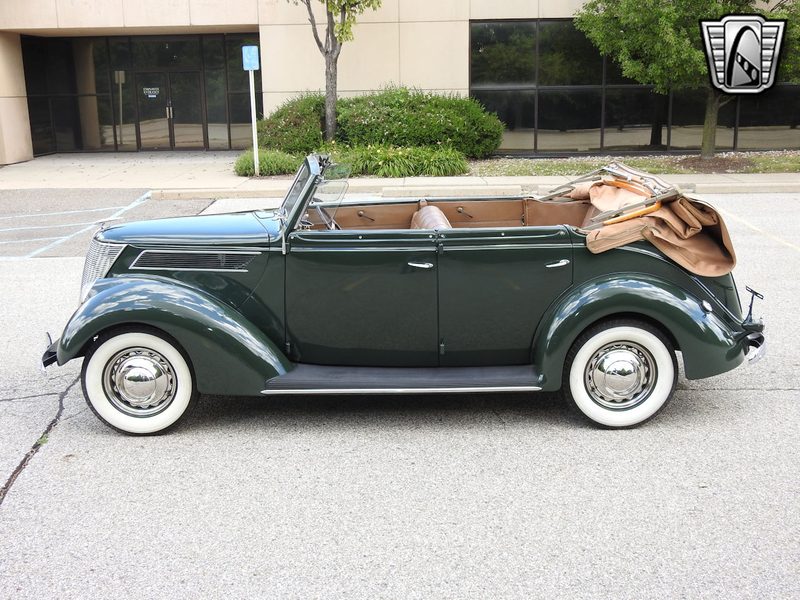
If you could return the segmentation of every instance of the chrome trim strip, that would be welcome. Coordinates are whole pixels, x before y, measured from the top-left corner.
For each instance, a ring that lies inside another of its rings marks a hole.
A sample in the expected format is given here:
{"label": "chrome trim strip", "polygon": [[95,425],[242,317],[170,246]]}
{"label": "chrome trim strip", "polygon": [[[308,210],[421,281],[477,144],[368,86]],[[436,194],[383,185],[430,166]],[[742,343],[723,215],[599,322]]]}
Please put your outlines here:
{"label": "chrome trim strip", "polygon": [[460,387],[438,388],[353,388],[331,389],[298,389],[262,390],[261,395],[294,395],[307,394],[311,395],[350,394],[416,394],[439,393],[467,393],[490,392],[508,392],[541,391],[541,387],[533,386],[499,386],[494,387]]}

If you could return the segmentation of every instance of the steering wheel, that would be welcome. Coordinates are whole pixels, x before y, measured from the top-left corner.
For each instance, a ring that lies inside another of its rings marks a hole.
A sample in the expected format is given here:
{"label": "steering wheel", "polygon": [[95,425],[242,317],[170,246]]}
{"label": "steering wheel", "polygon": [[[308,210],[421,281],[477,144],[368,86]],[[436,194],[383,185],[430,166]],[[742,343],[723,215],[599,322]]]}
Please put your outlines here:
{"label": "steering wheel", "polygon": [[326,225],[327,229],[332,230],[341,230],[341,228],[335,220],[321,204],[317,204],[315,207],[322,222]]}

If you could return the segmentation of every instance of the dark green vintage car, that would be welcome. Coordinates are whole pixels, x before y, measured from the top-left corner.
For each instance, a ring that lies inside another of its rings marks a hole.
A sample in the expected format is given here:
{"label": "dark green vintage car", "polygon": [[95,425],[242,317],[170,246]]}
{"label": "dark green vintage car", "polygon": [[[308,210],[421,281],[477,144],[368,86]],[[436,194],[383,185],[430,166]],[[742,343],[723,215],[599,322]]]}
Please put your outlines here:
{"label": "dark green vintage car", "polygon": [[[94,235],[85,264],[80,305],[60,337],[43,355],[43,366],[83,357],[82,384],[88,404],[102,421],[123,433],[146,434],[165,430],[179,420],[200,394],[245,395],[535,391],[561,389],[591,421],[606,427],[631,427],[652,418],[672,396],[678,372],[675,351],[681,351],[689,380],[720,374],[763,352],[763,324],[743,314],[732,275],[699,275],[670,258],[651,241],[633,240],[595,255],[586,242],[597,228],[620,219],[588,218],[592,203],[567,198],[385,199],[340,200],[347,181],[330,177],[337,168],[323,155],[306,158],[279,210],[155,220],[104,227]],[[665,196],[650,186],[654,201]]]}

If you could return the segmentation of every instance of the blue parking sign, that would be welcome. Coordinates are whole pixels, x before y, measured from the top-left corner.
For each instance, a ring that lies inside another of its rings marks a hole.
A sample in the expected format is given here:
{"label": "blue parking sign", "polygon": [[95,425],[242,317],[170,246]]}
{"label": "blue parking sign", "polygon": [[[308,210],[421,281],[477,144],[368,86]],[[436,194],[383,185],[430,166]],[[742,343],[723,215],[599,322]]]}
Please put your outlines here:
{"label": "blue parking sign", "polygon": [[253,70],[259,70],[259,50],[258,46],[243,46],[242,48],[243,66],[244,70],[252,71]]}

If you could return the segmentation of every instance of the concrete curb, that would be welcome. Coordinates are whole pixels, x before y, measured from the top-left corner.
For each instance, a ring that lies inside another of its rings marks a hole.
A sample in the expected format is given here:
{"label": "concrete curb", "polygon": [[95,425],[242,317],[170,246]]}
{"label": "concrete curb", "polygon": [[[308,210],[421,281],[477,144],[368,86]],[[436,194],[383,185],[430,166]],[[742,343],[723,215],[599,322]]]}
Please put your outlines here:
{"label": "concrete curb", "polygon": [[[478,196],[493,197],[548,194],[556,185],[551,183],[536,185],[468,185],[386,186],[381,184],[352,186],[349,193],[370,194],[399,198],[418,197],[461,197]],[[276,198],[283,197],[291,181],[286,184],[259,188],[195,188],[153,189],[151,198],[165,200],[196,199],[245,198]],[[800,193],[800,181],[794,182],[724,182],[694,183],[686,182],[678,184],[681,190],[701,194],[756,193]]]}

